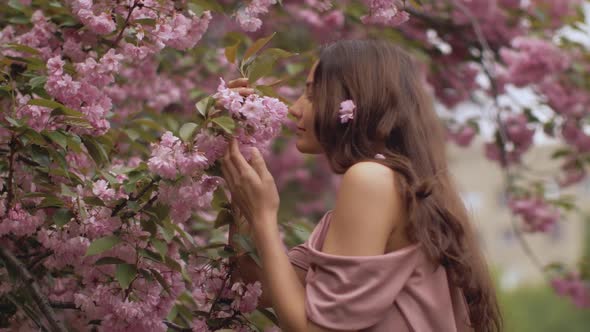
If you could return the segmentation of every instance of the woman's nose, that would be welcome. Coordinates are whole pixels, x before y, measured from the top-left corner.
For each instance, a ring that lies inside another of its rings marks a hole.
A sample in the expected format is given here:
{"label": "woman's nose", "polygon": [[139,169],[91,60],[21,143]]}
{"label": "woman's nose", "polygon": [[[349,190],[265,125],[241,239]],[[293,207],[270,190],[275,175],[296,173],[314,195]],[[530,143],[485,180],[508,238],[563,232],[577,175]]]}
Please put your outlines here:
{"label": "woman's nose", "polygon": [[300,99],[299,99],[293,103],[289,108],[289,113],[298,119],[300,118],[302,114],[300,106]]}

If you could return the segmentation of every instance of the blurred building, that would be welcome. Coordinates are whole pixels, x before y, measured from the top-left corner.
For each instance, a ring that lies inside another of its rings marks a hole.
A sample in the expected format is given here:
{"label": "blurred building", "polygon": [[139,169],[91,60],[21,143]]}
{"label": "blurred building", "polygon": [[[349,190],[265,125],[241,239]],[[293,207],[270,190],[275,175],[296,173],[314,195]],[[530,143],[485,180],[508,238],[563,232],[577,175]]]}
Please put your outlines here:
{"label": "blurred building", "polygon": [[[456,182],[476,227],[485,254],[500,277],[500,287],[507,288],[543,281],[543,275],[523,250],[513,230],[513,221],[504,197],[504,175],[498,164],[485,159],[482,143],[474,142],[470,148],[460,148],[450,143],[448,149],[449,163]],[[556,186],[549,187],[550,195],[569,194],[575,196],[576,202],[582,213],[574,212],[566,213],[553,231],[549,233],[525,234],[525,239],[544,266],[553,262],[563,262],[569,264],[575,264],[582,254],[584,247],[585,222],[583,214],[589,212],[590,193],[590,181],[586,181],[576,186],[562,190]],[[556,173],[560,165],[549,157],[557,146],[544,145],[536,147],[525,155],[525,163],[534,167],[535,171],[527,172],[527,177],[545,178]],[[516,216],[516,221],[519,226],[520,222]]]}

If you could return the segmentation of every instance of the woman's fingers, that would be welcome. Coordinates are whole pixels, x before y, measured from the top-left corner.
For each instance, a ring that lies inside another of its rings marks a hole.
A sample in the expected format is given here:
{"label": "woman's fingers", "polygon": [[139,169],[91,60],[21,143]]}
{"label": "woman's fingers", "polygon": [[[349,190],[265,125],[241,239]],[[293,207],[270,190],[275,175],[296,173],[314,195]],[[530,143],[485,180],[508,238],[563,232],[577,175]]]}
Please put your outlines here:
{"label": "woman's fingers", "polygon": [[[255,93],[255,90],[252,88],[243,87],[239,87],[237,88],[233,88],[231,89],[237,92],[242,96],[244,97],[248,97],[250,95]],[[216,108],[222,109],[224,107],[223,106],[220,100],[216,100],[215,105]]]}
{"label": "woman's fingers", "polygon": [[239,149],[238,143],[236,139],[232,138],[229,146],[231,163],[235,168],[239,176],[244,178],[254,176],[257,174],[248,163],[243,156]]}
{"label": "woman's fingers", "polygon": [[227,86],[228,88],[247,87],[248,83],[248,78],[237,78],[239,79],[235,79],[228,82]]}
{"label": "woman's fingers", "polygon": [[257,148],[253,147],[255,148],[250,149],[252,150],[250,163],[261,179],[265,176],[268,175],[269,172],[267,168],[264,160],[260,152]]}

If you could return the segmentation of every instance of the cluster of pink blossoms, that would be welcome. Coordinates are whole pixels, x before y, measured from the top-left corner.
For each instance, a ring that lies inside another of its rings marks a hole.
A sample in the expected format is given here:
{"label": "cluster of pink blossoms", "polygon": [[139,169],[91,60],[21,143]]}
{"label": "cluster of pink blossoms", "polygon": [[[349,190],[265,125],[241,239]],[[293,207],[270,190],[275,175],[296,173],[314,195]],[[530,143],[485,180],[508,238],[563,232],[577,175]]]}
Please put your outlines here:
{"label": "cluster of pink blossoms", "polygon": [[43,223],[44,219],[44,215],[41,211],[34,215],[30,214],[22,208],[20,203],[15,204],[10,210],[6,211],[5,203],[3,198],[0,198],[0,237],[10,234],[20,237],[34,234]]}
{"label": "cluster of pink blossoms", "polygon": [[538,83],[550,74],[556,74],[568,68],[570,61],[569,57],[561,50],[558,47],[547,41],[535,38],[527,37],[518,37],[513,40],[511,49],[502,48],[500,51],[501,58],[507,66],[507,71],[506,75],[509,82],[519,86]]}
{"label": "cluster of pink blossoms", "polygon": [[104,134],[110,127],[107,116],[112,107],[112,100],[101,90],[106,86],[114,82],[114,75],[119,69],[124,56],[116,53],[115,49],[110,49],[97,61],[91,57],[86,58],[86,60],[75,64],[78,75],[77,81],[70,75],[64,71],[65,63],[59,55],[48,60],[47,65],[48,77],[45,86],[46,91],[57,100],[63,104],[75,110],[78,110],[84,114],[92,127],[92,133],[96,135]]}
{"label": "cluster of pink blossoms", "polygon": [[448,132],[448,137],[456,144],[461,147],[466,147],[470,145],[474,138],[477,132],[473,127],[468,125],[464,125],[457,130]]}
{"label": "cluster of pink blossoms", "polygon": [[511,114],[508,118],[504,120],[502,124],[505,130],[508,142],[505,142],[506,150],[506,160],[502,161],[500,149],[496,143],[487,143],[485,147],[485,151],[487,159],[504,162],[504,166],[520,162],[522,155],[532,146],[535,130],[529,127],[529,125],[525,115],[521,114]]}
{"label": "cluster of pink blossoms", "polygon": [[229,277],[229,270],[225,264],[215,268],[204,265],[191,264],[191,269],[188,271],[196,287],[192,289],[192,295],[197,305],[197,310],[210,311],[212,306],[217,297],[216,308],[216,317],[220,318],[227,317],[231,317],[236,311],[245,314],[250,313],[257,309],[258,300],[262,293],[261,283],[257,281],[255,283],[247,284],[238,281],[232,284],[227,280]]}
{"label": "cluster of pink blossoms", "polygon": [[222,103],[222,104],[238,122],[241,126],[236,130],[236,134],[239,141],[248,145],[263,148],[275,137],[280,133],[281,126],[285,121],[287,117],[288,109],[287,105],[275,98],[253,94],[245,98],[235,91],[226,87],[225,81],[221,78],[221,82],[214,97]]}
{"label": "cluster of pink blossoms", "polygon": [[546,202],[539,198],[516,198],[510,200],[509,205],[514,214],[521,216],[525,224],[525,230],[532,232],[545,232],[550,231],[560,218],[560,215],[557,209],[551,206]]}
{"label": "cluster of pink blossoms", "polygon": [[185,174],[189,175],[202,170],[207,166],[207,158],[197,149],[191,149],[178,138],[168,131],[162,135],[160,142],[152,144],[152,148],[151,157],[148,161],[148,166],[151,171],[167,179],[172,179],[176,178],[178,174]]}
{"label": "cluster of pink blossoms", "polygon": [[259,17],[260,15],[265,14],[269,11],[269,7],[277,3],[277,0],[252,0],[249,4],[242,8],[237,11],[236,15],[236,19],[241,28],[246,31],[253,32],[258,30],[262,25],[262,21]]}
{"label": "cluster of pink blossoms", "polygon": [[370,14],[361,17],[361,21],[366,24],[376,24],[395,27],[400,25],[409,20],[409,14],[405,11],[398,9],[403,7],[403,2],[398,0],[364,0],[365,4],[369,7]]}
{"label": "cluster of pink blossoms", "polygon": [[578,308],[590,308],[590,285],[588,281],[581,278],[578,274],[572,273],[561,277],[554,278],[551,282],[552,286],[558,295],[569,297]]}
{"label": "cluster of pink blossoms", "polygon": [[[116,30],[116,25],[109,12],[100,11],[98,7],[93,5],[93,0],[75,0],[71,2],[72,4],[72,11],[88,29],[99,35],[106,35],[111,33]],[[99,13],[95,15],[95,11],[99,11]]]}
{"label": "cluster of pink blossoms", "polygon": [[193,213],[205,210],[211,206],[211,202],[213,198],[213,193],[224,179],[220,177],[204,175],[197,180],[191,179],[186,179],[180,183],[172,185],[165,183],[160,183],[159,194],[159,200],[171,207],[171,218],[176,223],[181,224],[187,221]]}

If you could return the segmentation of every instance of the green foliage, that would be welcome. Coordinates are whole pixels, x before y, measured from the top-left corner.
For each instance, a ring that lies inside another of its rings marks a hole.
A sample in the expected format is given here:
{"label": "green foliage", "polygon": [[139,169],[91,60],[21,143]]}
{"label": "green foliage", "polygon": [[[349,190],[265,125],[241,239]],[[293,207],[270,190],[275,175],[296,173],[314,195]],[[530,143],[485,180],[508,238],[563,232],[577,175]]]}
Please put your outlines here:
{"label": "green foliage", "polygon": [[572,332],[587,332],[590,325],[590,316],[587,310],[576,308],[568,298],[564,298],[557,296],[548,286],[539,286],[527,287],[508,292],[500,292],[499,297],[502,312],[506,323],[505,332],[559,332],[563,331]]}

